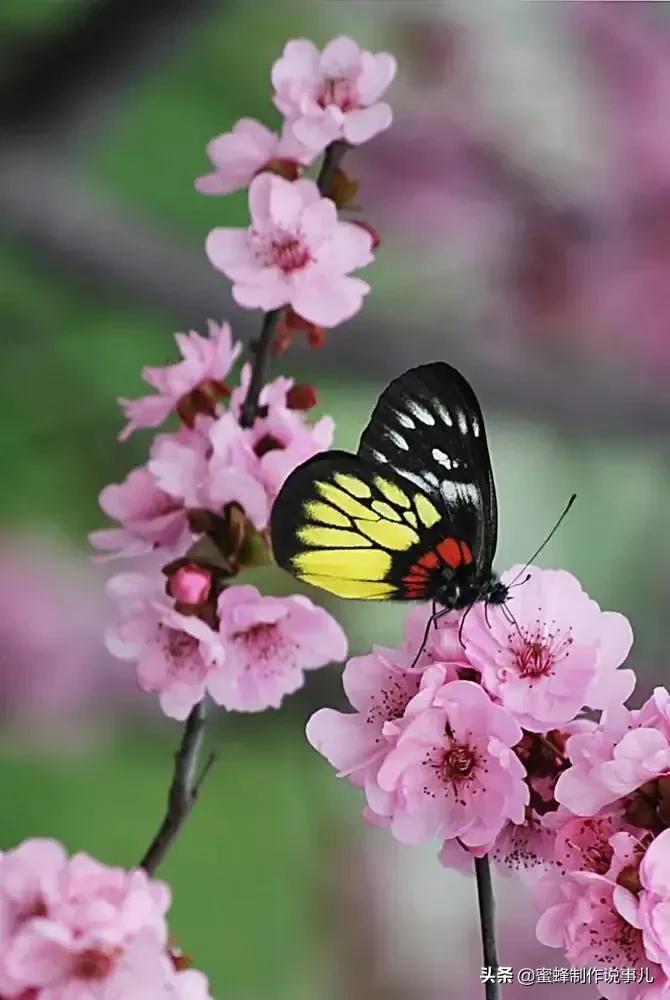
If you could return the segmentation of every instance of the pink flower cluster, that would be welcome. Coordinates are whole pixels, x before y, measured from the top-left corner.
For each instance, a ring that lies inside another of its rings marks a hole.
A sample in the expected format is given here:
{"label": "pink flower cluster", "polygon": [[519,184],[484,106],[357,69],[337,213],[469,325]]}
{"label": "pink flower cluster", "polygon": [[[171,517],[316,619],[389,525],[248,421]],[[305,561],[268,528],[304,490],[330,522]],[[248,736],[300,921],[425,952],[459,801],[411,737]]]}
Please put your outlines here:
{"label": "pink flower cluster", "polygon": [[396,62],[390,54],[366,52],[348,37],[332,39],[321,54],[310,40],[291,40],[271,70],[275,106],[285,116],[280,136],[253,119],[241,119],[231,131],[211,141],[207,150],[215,171],[196,180],[196,188],[204,194],[223,194],[249,186],[250,226],[246,229],[216,227],[209,235],[205,246],[211,263],[233,281],[232,295],[241,306],[269,311],[289,306],[298,318],[317,327],[333,327],[357,313],[370,286],[350,273],[372,262],[374,238],[366,225],[339,220],[335,201],[325,196],[314,181],[300,176],[318,154],[335,143],[361,144],[391,124],[391,109],[380,98],[395,76]]}
{"label": "pink flower cluster", "polygon": [[[244,560],[243,546],[259,548],[267,560],[266,528],[272,503],[286,476],[297,465],[331,444],[334,424],[329,416],[309,425],[304,412],[315,403],[314,390],[281,376],[260,391],[259,415],[248,428],[241,420],[241,409],[249,387],[250,367],[243,367],[240,384],[235,390],[225,383],[239,352],[228,325],[210,323],[209,335],[176,335],[183,360],[165,368],[145,368],[144,377],[156,393],[121,404],[129,420],[122,438],[143,427],[157,427],[172,413],[182,418],[178,431],[157,434],[151,444],[147,464],[131,471],[122,484],[105,487],[99,499],[103,508],[120,526],[92,533],[91,542],[109,558],[157,555],[167,567],[167,584],[153,573],[123,573],[110,580],[107,591],[120,607],[120,619],[107,633],[107,647],[116,657],[135,663],[141,689],[158,693],[164,713],[180,720],[207,694],[229,710],[256,711],[279,706],[283,696],[301,687],[305,671],[345,657],[347,640],[335,620],[304,597],[274,598],[262,596],[254,587],[226,585]],[[204,559],[197,554],[208,542],[220,550]]]}
{"label": "pink flower cluster", "polygon": [[[445,864],[457,863],[466,847],[477,855],[492,851],[502,863],[514,867],[546,860],[547,848],[555,838],[545,832],[545,814],[558,809],[552,793],[561,767],[557,761],[567,735],[585,724],[575,719],[584,706],[602,708],[633,690],[633,671],[619,669],[631,646],[632,634],[624,616],[602,611],[568,572],[531,569],[509,603],[514,621],[503,607],[474,606],[462,621],[460,614],[444,615],[429,632],[427,644],[418,662],[414,662],[424,634],[428,609],[415,610],[408,619],[405,641],[399,649],[375,648],[370,655],[351,659],[344,670],[344,687],[355,713],[345,714],[326,708],[316,713],[308,723],[307,738],[349,781],[365,790],[367,819],[389,827],[397,839],[418,843],[438,836],[443,842],[441,857]],[[515,566],[501,579],[510,584],[520,568]]]}
{"label": "pink flower cluster", "polygon": [[[476,605],[464,614],[446,614],[430,627],[425,648],[417,660],[430,609],[417,608],[408,617],[404,642],[397,649],[377,648],[348,662],[342,679],[353,713],[322,709],[308,721],[307,738],[351,783],[365,791],[367,821],[388,828],[399,841],[417,844],[437,839],[442,864],[471,872],[472,858],[490,854],[501,870],[518,872],[531,882],[539,910],[538,937],[545,944],[563,948],[571,965],[647,969],[652,983],[599,983],[600,995],[613,1000],[670,1000],[670,693],[659,687],[639,711],[623,705],[634,688],[634,673],[622,666],[632,645],[632,630],[623,615],[601,610],[569,572],[546,570],[513,568],[501,578],[512,587],[506,607]],[[583,714],[585,709],[601,711],[598,724]]]}
{"label": "pink flower cluster", "polygon": [[171,895],[163,883],[149,879],[142,870],[127,871],[103,865],[84,853],[68,857],[63,847],[54,840],[31,839],[0,856],[0,995],[5,1000],[211,1000],[205,976],[193,970],[181,970],[169,951],[166,917]]}

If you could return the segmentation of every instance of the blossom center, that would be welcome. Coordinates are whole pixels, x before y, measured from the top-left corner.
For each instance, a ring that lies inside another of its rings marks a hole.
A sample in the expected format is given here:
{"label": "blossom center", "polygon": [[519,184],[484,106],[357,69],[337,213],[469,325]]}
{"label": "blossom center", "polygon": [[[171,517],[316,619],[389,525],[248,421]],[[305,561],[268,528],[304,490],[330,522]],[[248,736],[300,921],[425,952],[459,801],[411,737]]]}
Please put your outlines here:
{"label": "blossom center", "polygon": [[276,660],[284,657],[292,645],[283,634],[280,628],[274,623],[258,623],[243,631],[236,633],[231,637],[235,640],[240,640],[246,645],[250,663],[254,660],[256,665],[264,663],[266,666]]}
{"label": "blossom center", "polygon": [[475,766],[476,758],[471,748],[464,744],[455,743],[445,752],[441,766],[441,776],[445,781],[458,782],[465,780],[470,777]]}
{"label": "blossom center", "polygon": [[312,262],[313,257],[309,246],[300,233],[275,230],[271,233],[265,233],[252,230],[251,235],[251,245],[256,257],[261,265],[267,267],[277,267],[286,275],[305,267]]}
{"label": "blossom center", "polygon": [[344,77],[332,77],[324,80],[316,97],[317,102],[322,109],[330,105],[335,105],[343,112],[348,112],[354,110],[358,107],[357,93],[351,81]]}
{"label": "blossom center", "polygon": [[197,639],[188,633],[160,624],[159,629],[160,640],[165,655],[174,668],[195,667],[195,661],[199,658],[199,644]]}
{"label": "blossom center", "polygon": [[98,949],[91,948],[83,951],[78,954],[76,958],[73,973],[76,978],[87,980],[101,980],[106,978],[109,974],[114,964],[114,955]]}
{"label": "blossom center", "polygon": [[519,677],[533,681],[539,678],[547,676],[553,673],[557,664],[568,655],[573,639],[571,635],[549,630],[546,635],[523,635],[519,645],[519,636],[514,634],[510,635],[509,639],[514,652],[514,660]]}

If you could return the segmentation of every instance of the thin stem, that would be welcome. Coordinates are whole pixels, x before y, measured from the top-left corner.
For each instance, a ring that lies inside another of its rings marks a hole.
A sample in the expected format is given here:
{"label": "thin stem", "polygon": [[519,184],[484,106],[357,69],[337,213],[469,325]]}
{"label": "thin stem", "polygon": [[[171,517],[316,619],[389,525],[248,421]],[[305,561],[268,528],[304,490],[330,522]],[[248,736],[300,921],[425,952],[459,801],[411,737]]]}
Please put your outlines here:
{"label": "thin stem", "polygon": [[[475,869],[478,898],[484,967],[495,976],[499,969],[495,930],[495,906],[490,867],[488,856],[481,858],[475,858]],[[485,1000],[500,1000],[502,995],[500,985],[497,981],[485,982]]]}
{"label": "thin stem", "polygon": [[166,813],[157,832],[139,865],[151,876],[161,864],[195,805],[202,782],[213,762],[213,757],[208,761],[202,773],[198,775],[198,761],[204,737],[205,723],[205,706],[204,701],[195,705],[187,719],[179,747],[175,754],[175,765],[168,797]]}

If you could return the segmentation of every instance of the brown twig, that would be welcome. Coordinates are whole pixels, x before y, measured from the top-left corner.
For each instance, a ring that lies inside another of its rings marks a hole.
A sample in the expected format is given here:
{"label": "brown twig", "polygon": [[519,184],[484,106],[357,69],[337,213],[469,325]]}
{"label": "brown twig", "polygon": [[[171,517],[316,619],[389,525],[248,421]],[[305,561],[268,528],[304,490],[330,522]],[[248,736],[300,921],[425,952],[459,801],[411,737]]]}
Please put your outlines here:
{"label": "brown twig", "polygon": [[213,755],[209,758],[202,772],[198,775],[198,761],[204,737],[205,723],[205,704],[203,700],[194,706],[186,722],[179,747],[175,755],[175,765],[169,792],[166,813],[159,829],[139,865],[151,876],[161,864],[195,805],[201,785],[214,760]]}

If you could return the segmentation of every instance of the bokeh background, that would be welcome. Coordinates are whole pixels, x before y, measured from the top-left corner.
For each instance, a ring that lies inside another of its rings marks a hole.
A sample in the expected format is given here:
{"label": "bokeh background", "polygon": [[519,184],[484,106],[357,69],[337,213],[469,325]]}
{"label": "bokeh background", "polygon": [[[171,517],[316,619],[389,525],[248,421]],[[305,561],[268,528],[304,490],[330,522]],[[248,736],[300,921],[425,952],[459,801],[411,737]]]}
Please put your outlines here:
{"label": "bokeh background", "polygon": [[[172,332],[228,317],[243,340],[253,335],[259,318],[232,305],[227,282],[211,270],[202,251],[205,234],[214,225],[244,223],[245,197],[204,198],[193,191],[193,179],[206,170],[205,143],[245,114],[276,123],[269,97],[269,68],[288,38],[306,36],[321,44],[340,32],[399,57],[394,128],[348,157],[347,168],[361,180],[360,203],[384,239],[369,275],[373,288],[359,317],[333,332],[322,352],[297,347],[275,367],[318,385],[322,410],[336,416],[338,445],[352,447],[382,384],[409,365],[442,358],[462,368],[477,390],[487,416],[501,509],[498,569],[531,556],[574,490],[579,502],[539,561],[573,570],[598,602],[630,616],[637,636],[631,662],[642,678],[636,700],[666,679],[670,538],[668,527],[670,371],[670,14],[667,3],[499,3],[179,0],[7,0],[0,6],[0,266],[2,521],[0,562],[0,847],[32,834],[51,835],[110,862],[132,865],[141,856],[161,816],[179,728],[160,719],[156,702],[135,692],[129,669],[103,652],[105,569],[91,564],[86,532],[103,525],[96,494],[144,459],[147,439],[116,444],[121,421],[115,397],[138,395],[140,366],[173,359]],[[480,964],[473,885],[438,868],[433,850],[400,849],[384,831],[363,829],[358,793],[341,784],[303,740],[304,720],[317,705],[341,703],[338,669],[330,668],[278,712],[216,719],[209,741],[222,755],[188,828],[160,873],[174,886],[174,936],[208,974],[219,1000],[392,1000],[478,997]],[[503,959],[517,967],[566,965],[562,956],[534,945],[530,905],[518,885],[500,883]],[[332,602],[328,605],[346,626],[354,652],[400,637],[400,611]],[[543,997],[593,995],[576,987],[536,987]],[[262,586],[284,591],[291,583],[268,569]],[[510,1000],[529,992],[508,987]]]}

